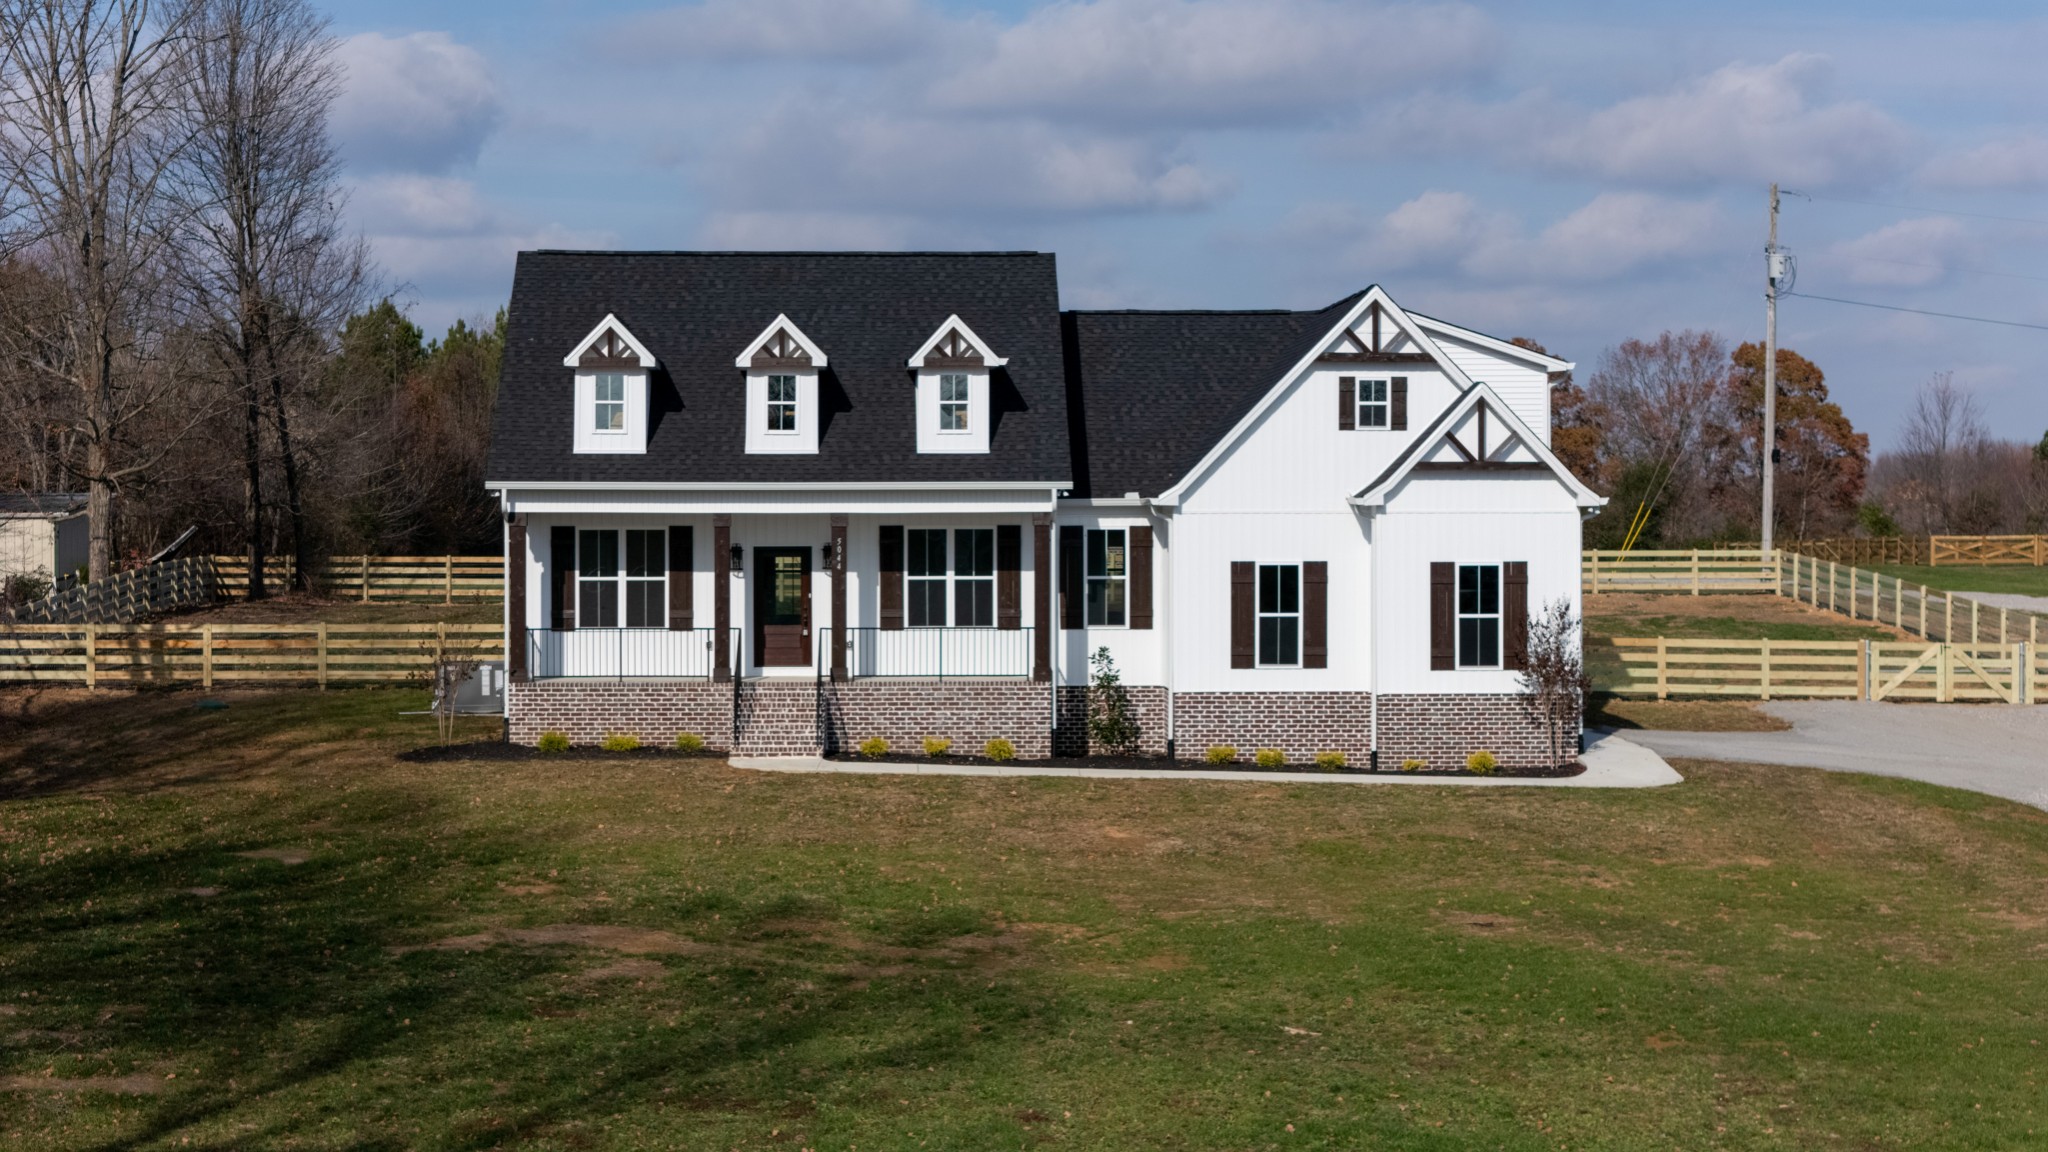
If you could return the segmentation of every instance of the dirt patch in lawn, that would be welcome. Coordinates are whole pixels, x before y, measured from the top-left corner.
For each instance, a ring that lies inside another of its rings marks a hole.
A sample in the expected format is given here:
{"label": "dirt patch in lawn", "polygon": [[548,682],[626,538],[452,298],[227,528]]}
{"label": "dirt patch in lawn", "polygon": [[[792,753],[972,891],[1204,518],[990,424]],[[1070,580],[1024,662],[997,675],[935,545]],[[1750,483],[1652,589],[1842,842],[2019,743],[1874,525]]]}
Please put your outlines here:
{"label": "dirt patch in lawn", "polygon": [[162,1093],[169,1085],[163,1077],[138,1073],[121,1076],[68,1078],[24,1076],[0,1077],[0,1091],[81,1093],[94,1092],[124,1095],[150,1095]]}
{"label": "dirt patch in lawn", "polygon": [[533,947],[566,945],[621,952],[631,955],[660,954],[711,954],[721,949],[665,931],[624,926],[602,925],[556,924],[529,928],[497,929],[475,934],[446,938],[423,945],[393,947],[392,952],[400,954],[419,951],[481,951],[499,944]]}
{"label": "dirt patch in lawn", "polygon": [[1645,637],[1813,640],[1872,638],[1910,639],[1905,633],[1891,627],[1819,609],[1780,596],[1761,594],[1692,595],[1672,593],[1602,593],[1584,596],[1582,610],[1588,634],[1597,637]]}
{"label": "dirt patch in lawn", "polygon": [[1523,924],[1518,918],[1503,914],[1445,910],[1438,914],[1445,922],[1466,931],[1482,935],[1495,935],[1518,931]]}
{"label": "dirt patch in lawn", "polygon": [[1765,712],[1755,702],[1719,700],[1636,700],[1596,696],[1589,703],[1586,725],[1590,728],[1629,729],[1711,732],[1757,732],[1789,730],[1792,724]]}
{"label": "dirt patch in lawn", "polygon": [[311,858],[311,850],[299,848],[268,848],[233,853],[237,856],[249,859],[274,861],[290,866],[302,864]]}

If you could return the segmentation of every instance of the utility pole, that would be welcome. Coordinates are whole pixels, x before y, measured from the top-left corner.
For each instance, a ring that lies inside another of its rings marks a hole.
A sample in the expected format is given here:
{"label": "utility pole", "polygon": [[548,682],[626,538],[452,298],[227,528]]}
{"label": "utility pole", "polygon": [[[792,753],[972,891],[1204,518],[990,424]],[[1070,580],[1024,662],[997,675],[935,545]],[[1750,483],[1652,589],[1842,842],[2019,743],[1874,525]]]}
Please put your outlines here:
{"label": "utility pole", "polygon": [[1764,389],[1761,446],[1762,451],[1761,494],[1761,546],[1767,557],[1773,548],[1774,506],[1774,473],[1777,456],[1775,431],[1776,399],[1776,343],[1778,282],[1783,270],[1783,259],[1778,248],[1779,189],[1774,181],[1769,189],[1769,239],[1766,250],[1767,274],[1766,300],[1767,316],[1764,356]]}

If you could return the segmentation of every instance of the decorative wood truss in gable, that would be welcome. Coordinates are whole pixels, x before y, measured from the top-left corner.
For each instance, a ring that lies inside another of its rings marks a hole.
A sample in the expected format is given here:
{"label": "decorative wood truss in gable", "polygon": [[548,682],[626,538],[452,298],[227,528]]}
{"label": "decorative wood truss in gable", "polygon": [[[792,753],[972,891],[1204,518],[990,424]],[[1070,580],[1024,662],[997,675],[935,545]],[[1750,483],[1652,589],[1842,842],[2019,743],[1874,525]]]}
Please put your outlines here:
{"label": "decorative wood truss in gable", "polygon": [[1542,469],[1547,467],[1522,439],[1520,422],[1502,419],[1489,400],[1481,397],[1446,430],[1437,444],[1426,449],[1417,470],[1443,470]]}
{"label": "decorative wood truss in gable", "polygon": [[1007,359],[999,356],[957,314],[948,317],[908,361],[909,368],[927,370],[992,368],[1007,365]]}
{"label": "decorative wood truss in gable", "polygon": [[779,315],[736,358],[735,367],[757,370],[787,370],[824,368],[827,364],[827,357],[819,346],[805,335],[798,326],[785,315]]}
{"label": "decorative wood truss in gable", "polygon": [[612,371],[650,369],[656,364],[655,357],[615,315],[608,314],[565,357],[563,366],[588,371]]}
{"label": "decorative wood truss in gable", "polygon": [[1368,304],[1363,314],[1317,357],[1319,362],[1330,364],[1430,364],[1436,361],[1394,317],[1389,314],[1376,299]]}

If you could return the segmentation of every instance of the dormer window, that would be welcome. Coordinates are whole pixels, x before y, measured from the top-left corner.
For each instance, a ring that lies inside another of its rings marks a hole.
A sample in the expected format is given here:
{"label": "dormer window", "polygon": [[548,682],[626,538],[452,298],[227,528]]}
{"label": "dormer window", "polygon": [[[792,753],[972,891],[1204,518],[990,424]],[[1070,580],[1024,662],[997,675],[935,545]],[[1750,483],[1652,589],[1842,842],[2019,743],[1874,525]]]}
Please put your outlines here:
{"label": "dormer window", "polygon": [[948,317],[908,362],[916,374],[916,422],[919,453],[988,453],[992,423],[992,373],[1007,364],[958,315]]}
{"label": "dormer window", "polygon": [[584,454],[645,453],[648,423],[648,377],[657,360],[615,315],[608,315],[563,359],[564,366],[574,370],[572,393],[575,411],[572,451]]}
{"label": "dormer window", "polygon": [[825,352],[785,315],[779,315],[736,357],[735,366],[745,371],[746,450],[750,453],[815,453],[818,449],[818,399],[820,371],[828,366]]}

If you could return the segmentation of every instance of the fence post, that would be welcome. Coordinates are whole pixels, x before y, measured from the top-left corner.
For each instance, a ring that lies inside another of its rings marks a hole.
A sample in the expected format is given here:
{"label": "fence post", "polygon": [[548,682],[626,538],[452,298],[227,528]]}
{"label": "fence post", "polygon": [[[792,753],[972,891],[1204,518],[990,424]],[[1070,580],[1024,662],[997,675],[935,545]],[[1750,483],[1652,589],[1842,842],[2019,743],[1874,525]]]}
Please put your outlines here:
{"label": "fence post", "polygon": [[202,625],[202,686],[207,689],[212,689],[214,681],[214,653],[213,624]]}
{"label": "fence post", "polygon": [[369,557],[367,552],[360,557],[360,600],[367,603],[370,599],[370,584]]}
{"label": "fence post", "polygon": [[84,645],[85,649],[85,679],[88,690],[96,689],[97,675],[97,637],[98,625],[89,623],[85,625]]}
{"label": "fence post", "polygon": [[1658,700],[1668,699],[1667,639],[1661,636],[1657,640],[1656,654],[1657,658],[1657,672],[1656,687]]}
{"label": "fence post", "polygon": [[1838,565],[1836,561],[1829,560],[1829,582],[1827,604],[1828,610],[1837,612],[1836,599],[1836,586],[1838,578]]}
{"label": "fence post", "polygon": [[1700,581],[1699,550],[1695,549],[1691,554],[1691,594],[1695,596],[1700,595],[1701,585]]}
{"label": "fence post", "polygon": [[1870,640],[1866,638],[1861,641],[1858,668],[1857,700],[1870,699],[1871,675],[1871,659],[1872,645]]}
{"label": "fence post", "polygon": [[1859,576],[1859,569],[1853,565],[1849,568],[1849,580],[1848,615],[1851,620],[1857,619]]}
{"label": "fence post", "polygon": [[1953,674],[1954,645],[1945,642],[1939,649],[1937,664],[1937,702],[1951,702],[1951,689]]}
{"label": "fence post", "polygon": [[1973,598],[1969,600],[1970,606],[1970,644],[1975,645],[1979,640],[1979,602]]}
{"label": "fence post", "polygon": [[1762,700],[1767,701],[1771,699],[1771,640],[1767,637],[1761,640],[1760,673],[1760,695]]}
{"label": "fence post", "polygon": [[1953,643],[1953,595],[1945,592],[1944,599],[1944,632],[1943,643]]}
{"label": "fence post", "polygon": [[1999,643],[2004,644],[2008,642],[2007,634],[2009,617],[2009,610],[2005,607],[2001,606],[2000,611],[2000,632]]}
{"label": "fence post", "polygon": [[322,620],[317,627],[317,676],[319,689],[324,692],[327,688],[329,655],[328,636],[328,624]]}
{"label": "fence post", "polygon": [[1599,550],[1594,550],[1592,556],[1592,592],[1597,594],[1601,591],[1600,570],[1601,555]]}
{"label": "fence post", "polygon": [[1919,587],[1919,625],[1918,632],[1922,639],[1928,638],[1927,621],[1927,612],[1928,590],[1926,585],[1922,584]]}

